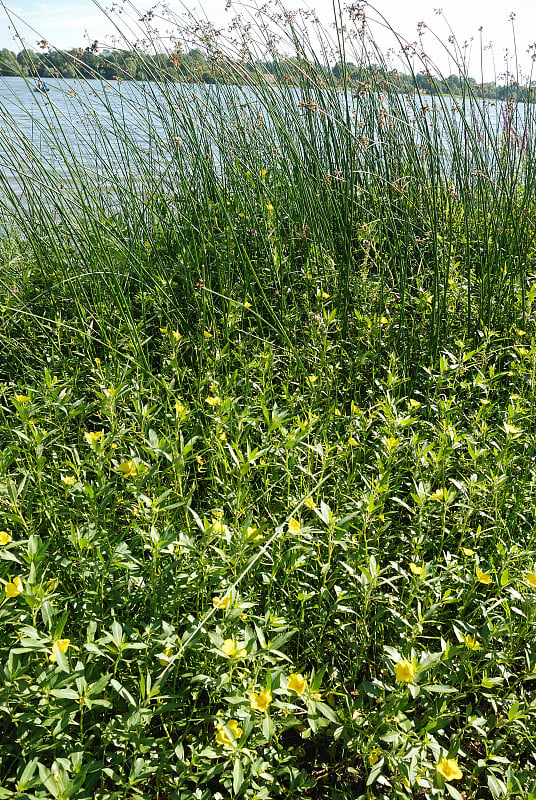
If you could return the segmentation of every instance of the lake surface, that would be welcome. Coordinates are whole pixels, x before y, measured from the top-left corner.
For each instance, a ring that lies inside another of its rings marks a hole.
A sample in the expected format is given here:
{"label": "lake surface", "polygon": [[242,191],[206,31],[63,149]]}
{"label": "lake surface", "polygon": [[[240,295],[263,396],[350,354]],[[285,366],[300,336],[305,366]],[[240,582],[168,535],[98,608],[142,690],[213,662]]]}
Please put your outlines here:
{"label": "lake surface", "polygon": [[[69,79],[47,80],[48,93],[35,92],[36,82],[19,78],[0,79],[0,193],[11,193],[11,203],[18,197],[23,203],[27,201],[23,187],[31,185],[43,194],[43,202],[50,203],[55,190],[80,182],[97,186],[109,185],[112,192],[120,183],[140,191],[145,184],[154,186],[154,177],[159,175],[164,189],[180,177],[195,182],[195,173],[204,170],[203,162],[210,159],[216,170],[228,159],[230,150],[237,151],[233,156],[238,164],[250,157],[261,164],[265,154],[278,148],[278,131],[284,130],[284,115],[275,122],[252,90],[235,87],[167,83],[163,88],[155,83],[127,81],[115,83]],[[467,137],[467,119],[478,136],[472,136],[471,148],[477,146],[481,128],[492,138],[500,134],[504,122],[500,106],[476,101],[464,112],[457,98],[413,98],[416,126],[414,137],[417,147],[427,135],[418,118],[425,113],[438,133],[436,141],[443,150],[446,166],[452,159],[453,136]],[[304,131],[322,146],[318,116],[303,109]],[[357,99],[340,92],[340,110],[347,104],[354,116],[360,114]],[[294,91],[296,108],[304,97],[298,91],[284,88],[285,104],[292,103]],[[519,105],[515,111],[518,128],[524,117],[524,109]],[[295,124],[295,112],[291,111],[288,124]],[[177,175],[177,160],[181,169],[190,173]],[[277,100],[278,87],[269,90]],[[177,159],[177,148],[181,148],[181,158]]]}

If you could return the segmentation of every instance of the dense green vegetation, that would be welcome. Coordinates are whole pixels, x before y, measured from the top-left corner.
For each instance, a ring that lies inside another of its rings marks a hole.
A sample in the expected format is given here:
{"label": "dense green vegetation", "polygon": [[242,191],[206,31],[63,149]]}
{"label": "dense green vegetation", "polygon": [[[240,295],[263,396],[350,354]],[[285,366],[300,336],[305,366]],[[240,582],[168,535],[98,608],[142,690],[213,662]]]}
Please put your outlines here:
{"label": "dense green vegetation", "polygon": [[257,60],[249,62],[227,56],[223,72],[221,54],[214,58],[206,47],[196,47],[184,52],[179,44],[170,52],[140,54],[135,50],[118,49],[114,51],[105,48],[101,53],[98,40],[86,47],[62,51],[53,49],[44,39],[40,44],[43,51],[37,52],[24,48],[17,53],[6,49],[0,50],[0,75],[4,77],[53,78],[76,78],[114,80],[151,80],[156,76],[163,79],[212,84],[221,81],[244,84],[244,71],[249,73],[247,83],[256,77],[265,82],[299,84],[303,71],[314,72],[318,81],[331,81],[334,77],[339,84],[359,91],[363,86],[389,84],[390,90],[405,93],[416,91],[430,95],[444,94],[454,96],[462,96],[469,90],[474,96],[502,100],[515,96],[518,101],[533,101],[536,88],[533,81],[526,85],[510,82],[503,84],[492,82],[477,82],[474,78],[452,74],[445,78],[436,74],[428,67],[416,73],[401,73],[382,64],[357,65],[351,61],[338,61],[332,66],[316,64],[305,58],[279,58],[275,60]]}
{"label": "dense green vegetation", "polygon": [[[319,83],[317,69],[299,69],[297,85],[276,85],[243,67],[247,96],[230,84],[227,61],[214,87],[171,81],[157,70],[142,96],[107,85],[106,114],[95,116],[91,165],[71,143],[52,95],[35,144],[4,109],[1,187],[3,198],[0,299],[0,720],[0,798],[150,798],[186,800],[221,798],[536,798],[536,559],[536,335],[534,115],[510,102],[499,111],[475,98],[474,85],[460,77],[467,105],[439,96],[431,108],[417,92],[407,99],[372,68],[368,90],[341,94],[339,76]],[[298,63],[315,64],[305,32],[290,21],[287,31]],[[364,34],[340,62],[365,66],[371,46]],[[92,111],[94,83],[74,96],[82,120]],[[132,114],[147,134],[150,151],[137,141]]]}

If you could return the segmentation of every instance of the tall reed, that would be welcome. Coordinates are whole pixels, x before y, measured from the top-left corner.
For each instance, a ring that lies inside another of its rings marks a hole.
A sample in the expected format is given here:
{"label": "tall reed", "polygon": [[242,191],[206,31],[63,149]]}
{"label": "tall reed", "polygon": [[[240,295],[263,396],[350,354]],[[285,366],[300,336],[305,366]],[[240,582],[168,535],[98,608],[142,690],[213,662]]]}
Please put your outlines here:
{"label": "tall reed", "polygon": [[[476,96],[476,86],[459,60],[460,95],[401,93],[387,62],[369,34],[363,9],[354,8],[348,21],[337,15],[335,35],[276,6],[235,22],[226,36],[198,20],[146,15],[143,23],[124,23],[124,41],[151,79],[142,84],[80,80],[75,87],[60,81],[32,115],[33,140],[24,134],[9,109],[1,113],[11,139],[3,149],[0,181],[5,200],[4,226],[31,251],[44,276],[60,280],[82,318],[97,306],[112,307],[129,328],[140,327],[132,300],[148,287],[160,287],[162,313],[196,326],[207,308],[198,302],[200,284],[217,295],[255,293],[258,319],[289,341],[307,320],[299,311],[310,274],[319,274],[329,292],[335,292],[342,340],[349,344],[356,321],[367,304],[396,323],[399,354],[409,363],[417,355],[433,356],[461,324],[469,333],[514,322],[513,298],[525,293],[534,258],[534,104],[518,107],[513,96],[501,109]],[[164,21],[173,29],[174,41],[203,48],[216,83],[200,86],[193,72],[174,82],[149,54],[158,53],[178,64],[183,56],[159,32]],[[415,77],[413,51],[399,38],[406,71]],[[429,85],[438,87],[442,76],[424,59]],[[352,63],[356,81],[344,67],[336,79],[331,65]],[[465,290],[453,296],[453,273]],[[296,308],[292,331],[288,329],[288,308]],[[143,352],[144,333],[140,332],[137,346]],[[260,64],[270,58],[271,74]]]}

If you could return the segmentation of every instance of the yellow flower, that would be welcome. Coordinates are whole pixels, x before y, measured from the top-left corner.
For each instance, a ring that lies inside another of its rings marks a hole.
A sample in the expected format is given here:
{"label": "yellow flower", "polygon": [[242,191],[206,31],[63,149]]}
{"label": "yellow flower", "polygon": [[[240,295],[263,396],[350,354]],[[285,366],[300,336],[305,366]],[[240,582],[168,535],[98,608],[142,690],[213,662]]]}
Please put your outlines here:
{"label": "yellow flower", "polygon": [[271,214],[274,210],[274,206],[270,203],[269,202],[266,206],[266,209],[269,214]]}
{"label": "yellow flower", "polygon": [[258,694],[254,693],[250,693],[250,706],[252,710],[262,712],[266,712],[272,700],[272,696],[271,691],[267,689],[262,689]]}
{"label": "yellow flower", "polygon": [[448,781],[459,780],[463,777],[463,773],[460,769],[456,760],[452,759],[442,758],[438,763],[436,767],[437,772],[441,775]]}
{"label": "yellow flower", "polygon": [[415,399],[411,398],[409,401],[409,405],[411,409],[418,409],[421,405],[421,403]]}
{"label": "yellow flower", "polygon": [[234,719],[230,719],[227,723],[226,727],[231,732],[233,739],[230,738],[225,730],[224,726],[220,723],[218,723],[215,737],[217,743],[225,747],[234,747],[242,734],[242,728],[239,728],[238,721]]}
{"label": "yellow flower", "polygon": [[482,649],[480,643],[472,635],[468,634],[464,637],[464,642],[467,648],[473,650],[477,650]]}
{"label": "yellow flower", "polygon": [[409,565],[410,570],[414,575],[419,577],[422,576],[422,575],[424,571],[424,567],[411,562]]}
{"label": "yellow flower", "polygon": [[0,545],[5,545],[12,541],[12,537],[11,536],[8,532],[4,531],[0,531]]}
{"label": "yellow flower", "polygon": [[302,674],[290,673],[287,684],[288,689],[293,691],[300,696],[303,694],[307,687],[307,680]]}
{"label": "yellow flower", "polygon": [[209,339],[210,339],[214,336],[213,335],[210,331],[206,330],[204,332],[204,338]]}
{"label": "yellow flower", "polygon": [[248,309],[252,307],[252,304],[247,301],[245,301],[243,305],[244,307],[244,308]]}
{"label": "yellow flower", "polygon": [[396,448],[399,443],[399,439],[398,439],[394,437],[386,437],[383,441],[387,448],[391,451]]}
{"label": "yellow flower", "polygon": [[234,656],[236,653],[236,647],[235,642],[231,639],[227,639],[222,643],[221,649],[224,653],[230,657]]}
{"label": "yellow flower", "polygon": [[212,598],[213,606],[223,610],[228,608],[230,604],[231,600],[230,595],[227,595],[222,598],[219,596],[215,596]]}
{"label": "yellow flower", "polygon": [[532,572],[529,572],[525,573],[525,579],[528,585],[532,587],[536,587],[536,574]]}
{"label": "yellow flower", "polygon": [[22,581],[20,577],[16,577],[10,582],[6,583],[5,587],[5,591],[7,598],[17,597],[16,596],[23,592],[24,589]]}
{"label": "yellow flower", "polygon": [[368,758],[369,764],[372,768],[380,759],[383,755],[381,748],[375,746],[369,753]]}
{"label": "yellow flower", "polygon": [[404,658],[401,662],[397,663],[394,668],[395,672],[396,680],[400,682],[413,682],[417,670],[415,665],[411,662]]}
{"label": "yellow flower", "polygon": [[177,414],[180,418],[184,417],[186,413],[186,408],[183,403],[176,399],[175,404],[175,410]]}
{"label": "yellow flower", "polygon": [[56,589],[58,582],[58,580],[54,578],[50,578],[49,580],[48,578],[46,585],[46,589],[47,593],[52,593]]}
{"label": "yellow flower", "polygon": [[311,385],[317,381],[319,376],[312,374],[308,376],[307,377],[307,382]]}
{"label": "yellow flower", "polygon": [[68,487],[72,486],[76,482],[76,478],[73,476],[61,476],[61,480],[64,485]]}
{"label": "yellow flower", "polygon": [[243,658],[247,654],[245,649],[239,649],[238,651],[235,641],[232,639],[226,639],[223,643],[221,647],[222,652],[226,655],[230,657]]}
{"label": "yellow flower", "polygon": [[438,489],[431,494],[430,499],[433,501],[440,502],[444,500],[444,491],[441,487],[441,489]]}
{"label": "yellow flower", "polygon": [[166,326],[162,327],[159,328],[161,329],[159,329],[162,334],[167,334],[168,332],[168,327]]}
{"label": "yellow flower", "polygon": [[137,475],[137,466],[133,460],[128,460],[123,462],[118,466],[124,478],[132,477]]}
{"label": "yellow flower", "polygon": [[58,652],[65,654],[67,650],[70,645],[70,639],[61,639],[53,641],[52,652],[49,656],[49,659],[52,663],[57,661]]}
{"label": "yellow flower", "polygon": [[289,519],[288,526],[288,531],[292,534],[296,534],[300,533],[301,529],[301,525],[299,521],[293,517]]}
{"label": "yellow flower", "polygon": [[165,666],[168,664],[173,652],[173,650],[171,646],[167,646],[164,650],[162,656],[158,658],[159,663],[163,666]]}
{"label": "yellow flower", "polygon": [[17,402],[22,405],[23,405],[29,402],[30,398],[28,395],[19,394],[15,394],[14,397]]}
{"label": "yellow flower", "polygon": [[221,405],[221,401],[220,397],[216,396],[210,396],[206,398],[205,402],[209,405],[213,407]]}
{"label": "yellow flower", "polygon": [[478,567],[476,569],[476,577],[479,582],[485,584],[492,584],[492,578],[490,573],[484,572]]}
{"label": "yellow flower", "polygon": [[222,523],[220,519],[213,517],[211,526],[215,532],[222,533],[227,533],[229,529],[226,524]]}
{"label": "yellow flower", "polygon": [[349,445],[352,447],[358,446],[359,443],[353,436],[349,438]]}
{"label": "yellow flower", "polygon": [[312,497],[308,497],[304,502],[304,505],[308,508],[312,510],[316,509],[316,505]]}
{"label": "yellow flower", "polygon": [[99,431],[87,432],[83,435],[85,439],[88,444],[93,445],[100,441],[103,436],[103,431],[101,430]]}
{"label": "yellow flower", "polygon": [[181,334],[178,330],[174,330],[176,331],[173,331],[172,335],[175,340],[178,341],[181,339],[182,339],[182,332]]}
{"label": "yellow flower", "polygon": [[469,548],[462,547],[461,549],[464,556],[469,557],[471,557],[475,555],[475,551]]}
{"label": "yellow flower", "polygon": [[509,423],[505,423],[505,429],[507,434],[514,435],[520,434],[522,431],[522,429],[516,426]]}

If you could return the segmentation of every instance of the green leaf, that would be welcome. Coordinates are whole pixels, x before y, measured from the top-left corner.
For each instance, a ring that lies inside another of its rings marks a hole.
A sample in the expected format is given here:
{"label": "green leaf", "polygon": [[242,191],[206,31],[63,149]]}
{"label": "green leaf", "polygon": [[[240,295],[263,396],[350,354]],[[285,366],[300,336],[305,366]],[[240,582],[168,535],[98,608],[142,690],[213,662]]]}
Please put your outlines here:
{"label": "green leaf", "polygon": [[426,684],[420,687],[422,690],[427,692],[445,694],[456,693],[456,689],[450,686],[441,684]]}
{"label": "green leaf", "polygon": [[486,776],[488,787],[494,798],[504,797],[507,791],[505,784],[501,780],[500,782],[492,772],[488,772]]}
{"label": "green leaf", "polygon": [[450,796],[455,800],[464,800],[463,796],[460,793],[453,785],[447,782],[445,785],[445,787]]}
{"label": "green leaf", "polygon": [[236,758],[234,762],[233,769],[233,789],[235,796],[239,792],[242,785],[244,781],[244,774],[242,765],[240,759]]}
{"label": "green leaf", "polygon": [[366,786],[370,786],[375,783],[378,778],[382,773],[383,770],[384,758],[381,758],[371,771],[367,779]]}
{"label": "green leaf", "polygon": [[20,778],[17,783],[17,791],[21,793],[25,791],[29,787],[37,766],[38,762],[38,758],[34,758],[28,762],[25,767]]}
{"label": "green leaf", "polygon": [[79,695],[76,691],[69,689],[54,689],[50,691],[50,695],[55,696],[53,697],[59,698],[77,700],[79,699]]}
{"label": "green leaf", "polygon": [[321,713],[322,715],[332,722],[336,723],[339,721],[336,713],[328,704],[319,701],[315,701],[315,706],[317,711]]}
{"label": "green leaf", "polygon": [[54,798],[58,797],[61,794],[62,790],[58,782],[54,778],[52,773],[46,766],[39,762],[38,766],[39,768],[39,773],[42,783]]}
{"label": "green leaf", "polygon": [[265,715],[263,719],[262,726],[262,732],[266,740],[270,741],[273,736],[275,732],[275,725],[273,721],[269,715]]}

